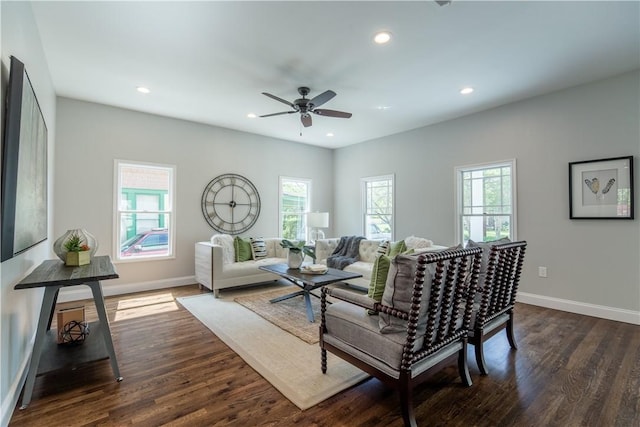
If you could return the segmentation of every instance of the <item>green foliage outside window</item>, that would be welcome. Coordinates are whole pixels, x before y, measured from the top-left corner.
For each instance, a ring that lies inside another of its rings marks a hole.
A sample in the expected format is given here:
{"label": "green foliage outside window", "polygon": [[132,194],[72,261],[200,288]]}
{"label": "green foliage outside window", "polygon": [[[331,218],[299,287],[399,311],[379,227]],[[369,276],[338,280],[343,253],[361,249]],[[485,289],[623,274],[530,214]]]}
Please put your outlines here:
{"label": "green foliage outside window", "polygon": [[492,168],[471,170],[462,172],[462,223],[463,241],[481,239],[487,241],[495,240],[505,237],[511,238],[512,192],[511,184],[512,179],[510,166],[502,166]]}
{"label": "green foliage outside window", "polygon": [[281,221],[282,231],[282,237],[286,239],[297,240],[306,240],[306,213],[309,209],[309,183],[304,181],[282,180],[282,186],[281,211],[282,217]]}

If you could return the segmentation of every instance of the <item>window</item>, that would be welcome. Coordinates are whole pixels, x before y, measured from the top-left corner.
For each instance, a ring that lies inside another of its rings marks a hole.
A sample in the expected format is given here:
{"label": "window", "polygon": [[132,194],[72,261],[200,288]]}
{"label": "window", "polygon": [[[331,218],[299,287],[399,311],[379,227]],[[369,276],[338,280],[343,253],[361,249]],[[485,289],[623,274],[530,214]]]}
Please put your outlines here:
{"label": "window", "polygon": [[367,239],[385,239],[389,240],[393,239],[394,231],[394,175],[363,178],[362,187],[364,213],[363,223],[364,233]]}
{"label": "window", "polygon": [[311,187],[311,180],[306,179],[294,178],[280,177],[280,210],[279,214],[280,222],[280,232],[282,238],[293,240],[307,240],[306,213],[310,211]]}
{"label": "window", "polygon": [[174,256],[174,204],[175,166],[128,162],[116,160],[116,196],[115,242],[115,260],[126,260],[168,258]]}
{"label": "window", "polygon": [[456,167],[457,185],[457,241],[465,245],[469,239],[477,242],[482,241],[491,241],[506,237],[512,240],[516,240],[516,176],[515,159],[504,162],[461,167]]}

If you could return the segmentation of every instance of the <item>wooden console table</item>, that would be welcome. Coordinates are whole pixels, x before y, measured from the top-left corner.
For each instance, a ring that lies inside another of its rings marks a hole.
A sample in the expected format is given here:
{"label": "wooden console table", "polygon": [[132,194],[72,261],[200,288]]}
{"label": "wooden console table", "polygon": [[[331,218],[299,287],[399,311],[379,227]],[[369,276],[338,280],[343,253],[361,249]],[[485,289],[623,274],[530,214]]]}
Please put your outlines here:
{"label": "wooden console table", "polygon": [[[90,264],[77,267],[69,267],[59,260],[46,260],[31,273],[15,286],[15,290],[45,287],[45,291],[40,312],[33,351],[24,388],[21,409],[25,409],[30,404],[36,376],[64,368],[72,368],[87,362],[109,358],[117,382],[122,381],[119,370],[114,349],[100,281],[119,277],[111,261],[109,256],[98,256],[93,258]],[[90,323],[89,334],[84,343],[72,346],[58,345],[56,333],[50,330],[60,287],[83,285],[91,287],[99,321]]]}

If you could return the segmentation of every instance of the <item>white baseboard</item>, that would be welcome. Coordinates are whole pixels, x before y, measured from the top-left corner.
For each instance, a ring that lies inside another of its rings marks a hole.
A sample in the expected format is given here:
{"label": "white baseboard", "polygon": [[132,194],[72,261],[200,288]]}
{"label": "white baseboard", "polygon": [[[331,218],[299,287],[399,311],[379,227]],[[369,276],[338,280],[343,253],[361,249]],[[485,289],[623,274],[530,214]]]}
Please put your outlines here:
{"label": "white baseboard", "polygon": [[[195,276],[180,277],[146,282],[128,283],[104,286],[102,288],[104,296],[109,296],[167,288],[172,287],[196,284]],[[92,299],[92,294],[89,287],[77,287],[63,288],[59,292],[58,303],[88,299]]]}
{"label": "white baseboard", "polygon": [[534,294],[519,292],[517,295],[517,301],[523,303],[579,314],[601,318],[633,324],[640,325],[640,311],[629,310],[574,301],[545,296]]}

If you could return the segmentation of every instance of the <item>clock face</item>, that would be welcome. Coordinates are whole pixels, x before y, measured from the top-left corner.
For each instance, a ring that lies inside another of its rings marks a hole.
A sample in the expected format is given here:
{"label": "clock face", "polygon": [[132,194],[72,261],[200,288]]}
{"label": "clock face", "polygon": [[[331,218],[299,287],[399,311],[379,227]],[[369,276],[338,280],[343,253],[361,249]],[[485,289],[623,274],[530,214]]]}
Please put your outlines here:
{"label": "clock face", "polygon": [[219,232],[231,234],[239,234],[251,228],[258,218],[260,211],[260,198],[256,188],[248,179],[236,174],[223,174],[210,181],[203,192],[201,204],[203,215],[210,226]]}

